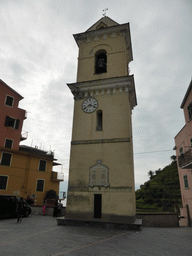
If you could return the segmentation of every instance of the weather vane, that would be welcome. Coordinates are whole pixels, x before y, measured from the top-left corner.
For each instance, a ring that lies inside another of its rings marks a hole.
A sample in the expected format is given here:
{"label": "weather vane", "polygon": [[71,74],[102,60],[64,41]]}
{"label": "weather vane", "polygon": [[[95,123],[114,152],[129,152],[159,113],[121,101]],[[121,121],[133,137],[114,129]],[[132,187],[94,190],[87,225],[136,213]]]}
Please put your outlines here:
{"label": "weather vane", "polygon": [[106,8],[102,10],[103,14],[102,12],[104,18],[106,15],[106,11],[109,9],[107,8]]}

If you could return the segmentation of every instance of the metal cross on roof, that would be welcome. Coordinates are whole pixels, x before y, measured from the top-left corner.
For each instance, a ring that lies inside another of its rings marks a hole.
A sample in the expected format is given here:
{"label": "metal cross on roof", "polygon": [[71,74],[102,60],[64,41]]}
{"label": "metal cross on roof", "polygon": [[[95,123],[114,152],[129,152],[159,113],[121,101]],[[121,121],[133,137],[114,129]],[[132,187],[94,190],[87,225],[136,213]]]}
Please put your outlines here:
{"label": "metal cross on roof", "polygon": [[103,14],[102,12],[104,18],[106,15],[106,11],[109,9],[107,8],[106,8],[102,10]]}

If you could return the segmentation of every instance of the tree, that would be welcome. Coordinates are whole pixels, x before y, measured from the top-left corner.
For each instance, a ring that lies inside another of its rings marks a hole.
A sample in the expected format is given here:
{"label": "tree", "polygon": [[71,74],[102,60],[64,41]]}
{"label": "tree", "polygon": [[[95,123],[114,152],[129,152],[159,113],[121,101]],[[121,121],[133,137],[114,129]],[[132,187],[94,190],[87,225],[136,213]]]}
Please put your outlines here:
{"label": "tree", "polygon": [[56,191],[52,190],[50,190],[46,192],[46,198],[49,199],[58,199],[58,197]]}
{"label": "tree", "polygon": [[176,161],[176,157],[177,156],[173,155],[169,158],[173,161],[171,162],[175,162]]}
{"label": "tree", "polygon": [[158,168],[156,171],[149,171],[148,174],[150,179],[140,186],[140,189],[136,191],[136,201],[137,211],[144,212],[150,211],[151,212],[155,212],[168,211],[172,212],[179,208],[181,204],[180,184],[178,174],[177,164],[173,155],[171,164],[166,166],[162,169]]}
{"label": "tree", "polygon": [[155,174],[158,175],[161,171],[160,167],[159,169],[155,171]]}
{"label": "tree", "polygon": [[148,173],[148,174],[151,180],[153,178],[154,174],[154,172],[150,170]]}

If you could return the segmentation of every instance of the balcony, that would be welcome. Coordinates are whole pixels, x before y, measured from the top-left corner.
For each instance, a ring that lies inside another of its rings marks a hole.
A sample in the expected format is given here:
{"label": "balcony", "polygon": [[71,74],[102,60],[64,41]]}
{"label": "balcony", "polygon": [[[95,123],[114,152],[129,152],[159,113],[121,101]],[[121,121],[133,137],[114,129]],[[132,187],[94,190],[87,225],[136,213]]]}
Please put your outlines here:
{"label": "balcony", "polygon": [[28,137],[28,132],[24,131],[22,131],[20,141],[26,140]]}
{"label": "balcony", "polygon": [[64,173],[62,172],[56,172],[52,171],[51,180],[54,181],[64,181]]}
{"label": "balcony", "polygon": [[189,150],[182,154],[178,157],[179,167],[183,169],[192,169],[192,149]]}

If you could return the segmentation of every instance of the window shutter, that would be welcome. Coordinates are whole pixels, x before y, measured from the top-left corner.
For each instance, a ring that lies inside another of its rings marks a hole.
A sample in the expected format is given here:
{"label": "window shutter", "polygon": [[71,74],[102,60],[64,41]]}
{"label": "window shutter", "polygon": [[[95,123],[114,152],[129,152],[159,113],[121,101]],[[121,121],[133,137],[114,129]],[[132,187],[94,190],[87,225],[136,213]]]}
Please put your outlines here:
{"label": "window shutter", "polygon": [[189,188],[187,175],[185,175],[183,176],[184,180],[184,185],[186,189]]}
{"label": "window shutter", "polygon": [[8,127],[9,127],[9,120],[10,120],[9,116],[6,116],[5,122],[5,126]]}
{"label": "window shutter", "polygon": [[44,180],[37,180],[37,184],[36,191],[43,192],[44,186]]}
{"label": "window shutter", "polygon": [[44,160],[40,160],[39,165],[39,171],[44,171],[45,173],[46,169],[46,161]]}
{"label": "window shutter", "polygon": [[101,171],[101,184],[103,184],[107,183],[107,174],[105,170],[103,171]]}
{"label": "window shutter", "polygon": [[16,120],[15,129],[18,129],[19,128],[19,124],[20,120],[18,119]]}
{"label": "window shutter", "polygon": [[12,148],[13,142],[13,140],[7,139],[5,141],[5,148]]}
{"label": "window shutter", "polygon": [[1,190],[5,190],[7,185],[8,176],[0,176],[0,188]]}
{"label": "window shutter", "polygon": [[1,165],[8,166],[10,166],[12,156],[13,155],[9,153],[5,153],[3,152],[2,154]]}

